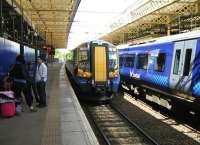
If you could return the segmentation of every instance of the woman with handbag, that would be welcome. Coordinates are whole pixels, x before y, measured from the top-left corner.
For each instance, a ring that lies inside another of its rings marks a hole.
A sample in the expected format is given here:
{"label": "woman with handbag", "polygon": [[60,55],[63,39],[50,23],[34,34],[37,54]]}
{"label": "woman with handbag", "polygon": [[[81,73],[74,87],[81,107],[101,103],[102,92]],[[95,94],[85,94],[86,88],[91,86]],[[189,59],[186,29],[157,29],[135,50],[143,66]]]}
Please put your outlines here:
{"label": "woman with handbag", "polygon": [[22,92],[25,97],[26,102],[31,112],[33,112],[37,111],[33,106],[33,97],[29,95],[27,83],[28,79],[28,74],[27,70],[25,66],[25,61],[23,56],[22,55],[18,55],[16,58],[16,62],[9,74],[10,74],[10,78],[11,76],[13,80],[13,90],[15,94],[16,98],[22,98],[21,94]]}

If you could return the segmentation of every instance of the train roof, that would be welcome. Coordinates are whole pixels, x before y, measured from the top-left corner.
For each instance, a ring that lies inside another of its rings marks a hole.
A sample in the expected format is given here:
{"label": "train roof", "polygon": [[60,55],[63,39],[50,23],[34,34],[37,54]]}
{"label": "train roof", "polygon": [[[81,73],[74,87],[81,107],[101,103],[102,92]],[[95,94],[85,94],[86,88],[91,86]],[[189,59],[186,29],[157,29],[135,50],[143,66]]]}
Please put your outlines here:
{"label": "train roof", "polygon": [[159,42],[172,42],[176,41],[187,40],[191,39],[200,38],[200,30],[196,30],[198,31],[193,31],[180,34],[169,36],[161,37],[156,41]]}
{"label": "train roof", "polygon": [[100,45],[101,44],[105,43],[109,45],[109,47],[116,47],[116,46],[109,42],[104,40],[98,39],[97,40],[93,40],[85,42],[79,45],[73,49],[71,50],[74,50],[84,45],[86,45],[92,43],[96,43]]}
{"label": "train roof", "polygon": [[200,30],[195,31],[189,32],[188,32],[174,35],[161,37],[159,38],[157,38],[153,40],[142,44],[138,44],[131,46],[127,46],[121,49],[134,48],[135,48],[139,46],[141,47],[144,46],[154,45],[164,43],[174,42],[178,41],[187,40],[191,39],[200,38]]}

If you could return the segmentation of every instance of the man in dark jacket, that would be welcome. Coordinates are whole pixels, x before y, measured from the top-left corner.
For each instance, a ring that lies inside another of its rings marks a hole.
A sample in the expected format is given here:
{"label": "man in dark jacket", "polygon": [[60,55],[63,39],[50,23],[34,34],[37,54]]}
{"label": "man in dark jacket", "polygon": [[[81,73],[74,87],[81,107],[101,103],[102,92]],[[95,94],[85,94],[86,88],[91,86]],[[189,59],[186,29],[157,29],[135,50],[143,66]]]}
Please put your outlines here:
{"label": "man in dark jacket", "polygon": [[32,103],[33,105],[33,97],[31,96],[29,96],[28,88],[27,86],[28,74],[27,70],[25,66],[25,61],[23,56],[22,55],[18,55],[16,58],[16,62],[11,71],[10,72],[10,77],[14,78],[13,79],[13,90],[15,94],[15,97],[18,98],[22,98],[21,93],[22,91],[25,97],[26,102],[29,107],[30,111],[36,111],[33,106]]}

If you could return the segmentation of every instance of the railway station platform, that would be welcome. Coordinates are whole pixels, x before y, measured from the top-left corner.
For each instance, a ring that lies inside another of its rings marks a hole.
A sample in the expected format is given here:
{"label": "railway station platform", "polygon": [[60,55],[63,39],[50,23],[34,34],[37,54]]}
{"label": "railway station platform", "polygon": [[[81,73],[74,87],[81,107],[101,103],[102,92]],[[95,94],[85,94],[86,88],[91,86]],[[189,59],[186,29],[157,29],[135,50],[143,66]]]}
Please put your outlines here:
{"label": "railway station platform", "polygon": [[48,75],[47,92],[48,106],[44,108],[39,108],[37,112],[30,112],[26,107],[24,110],[20,115],[10,118],[0,118],[0,144],[3,145],[97,145],[99,144],[81,107],[66,75],[64,65],[57,64],[53,64],[48,66]]}

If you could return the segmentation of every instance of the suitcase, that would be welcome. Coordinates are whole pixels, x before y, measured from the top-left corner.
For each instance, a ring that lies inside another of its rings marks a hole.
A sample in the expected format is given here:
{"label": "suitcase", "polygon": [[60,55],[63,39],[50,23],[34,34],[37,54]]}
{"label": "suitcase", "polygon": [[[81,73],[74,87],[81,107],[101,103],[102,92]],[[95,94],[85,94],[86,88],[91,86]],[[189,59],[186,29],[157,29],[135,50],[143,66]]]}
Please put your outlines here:
{"label": "suitcase", "polygon": [[15,115],[16,111],[15,107],[15,103],[13,102],[6,102],[8,103],[3,103],[0,105],[1,109],[0,108],[1,112],[1,116],[6,117],[11,117]]}

